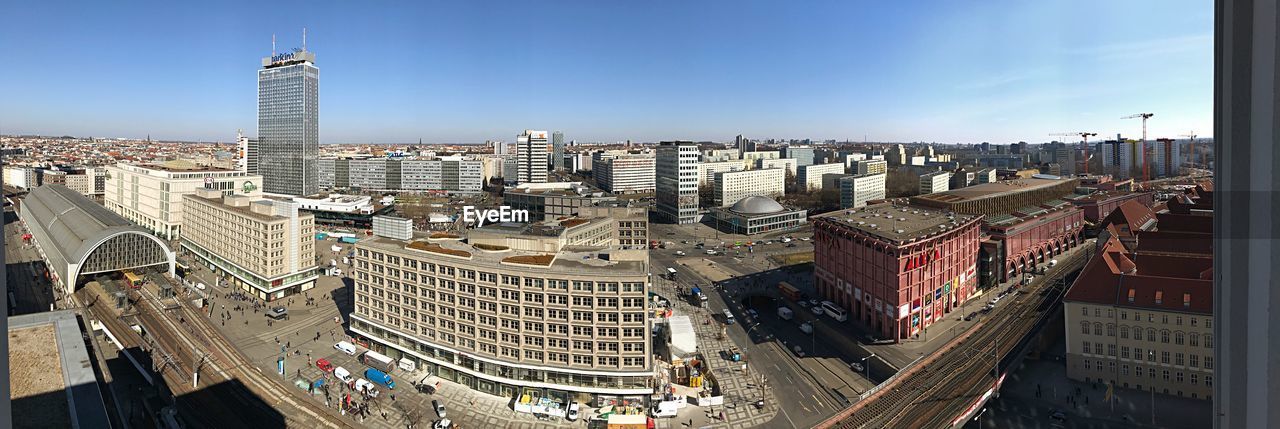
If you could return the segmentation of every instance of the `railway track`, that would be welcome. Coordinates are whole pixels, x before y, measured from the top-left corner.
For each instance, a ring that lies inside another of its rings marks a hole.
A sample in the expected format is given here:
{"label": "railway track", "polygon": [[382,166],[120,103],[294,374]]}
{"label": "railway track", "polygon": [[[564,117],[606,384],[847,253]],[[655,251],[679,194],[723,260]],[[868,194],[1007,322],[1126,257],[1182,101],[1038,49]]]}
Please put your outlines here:
{"label": "railway track", "polygon": [[1061,267],[1028,290],[1028,294],[1013,295],[1014,305],[999,306],[988,319],[975,325],[953,342],[910,369],[908,373],[882,388],[873,395],[823,423],[822,427],[847,429],[858,428],[906,427],[921,428],[950,427],[954,419],[996,383],[996,363],[1015,350],[1023,336],[1043,317],[1042,304],[1053,295],[1042,296],[1038,293],[1054,284],[1085,263],[1085,252],[1076,252],[1060,261]]}
{"label": "railway track", "polygon": [[[215,331],[202,314],[185,303],[167,310],[158,305],[159,299],[145,289],[132,293],[137,311],[123,316],[117,315],[100,293],[85,292],[78,294],[80,300],[92,304],[85,306],[93,317],[105,325],[125,348],[135,347],[152,352],[152,358],[174,399],[174,404],[189,427],[223,428],[240,427],[284,427],[341,429],[350,427],[348,423],[324,408],[294,395],[286,386],[259,371],[251,361]],[[146,338],[130,328],[128,319],[132,319],[147,332]],[[200,382],[196,386],[192,379],[198,367]]]}

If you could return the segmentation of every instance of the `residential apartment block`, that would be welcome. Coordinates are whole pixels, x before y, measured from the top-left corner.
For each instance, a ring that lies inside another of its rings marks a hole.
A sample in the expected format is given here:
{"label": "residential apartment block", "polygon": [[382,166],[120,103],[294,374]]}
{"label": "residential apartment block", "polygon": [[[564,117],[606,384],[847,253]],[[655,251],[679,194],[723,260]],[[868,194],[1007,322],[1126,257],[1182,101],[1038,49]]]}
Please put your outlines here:
{"label": "residential apartment block", "polygon": [[730,206],[742,199],[751,196],[766,196],[775,199],[785,193],[785,170],[776,168],[768,169],[722,172],[715,174],[714,189],[714,204],[719,207],[725,207]]}
{"label": "residential apartment block", "polygon": [[845,173],[845,165],[842,163],[828,163],[826,164],[818,164],[808,165],[800,164],[798,168],[797,181],[797,188],[804,192],[816,190],[820,190],[823,184],[822,180],[824,174],[840,173]]}
{"label": "residential apartment block", "polygon": [[593,174],[597,186],[606,191],[617,194],[646,193],[653,192],[655,187],[655,158],[650,155],[627,155],[604,158],[593,164]]}
{"label": "residential apartment block", "polygon": [[841,199],[841,209],[856,208],[867,206],[868,201],[886,199],[886,173],[862,174],[842,177],[839,183]]}

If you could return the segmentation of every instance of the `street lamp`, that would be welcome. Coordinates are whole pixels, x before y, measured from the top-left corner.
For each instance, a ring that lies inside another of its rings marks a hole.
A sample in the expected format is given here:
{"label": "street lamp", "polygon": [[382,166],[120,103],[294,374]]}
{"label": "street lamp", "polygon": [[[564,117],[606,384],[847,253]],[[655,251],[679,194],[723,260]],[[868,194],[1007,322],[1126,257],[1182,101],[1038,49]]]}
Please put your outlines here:
{"label": "street lamp", "polygon": [[877,354],[873,353],[868,356],[861,359],[864,371],[864,376],[868,381],[872,380],[869,377],[869,364],[868,360]]}
{"label": "street lamp", "polygon": [[978,421],[979,427],[979,429],[983,428],[983,423],[981,419],[981,418],[985,413],[988,409],[984,407],[974,418],[975,421]]}

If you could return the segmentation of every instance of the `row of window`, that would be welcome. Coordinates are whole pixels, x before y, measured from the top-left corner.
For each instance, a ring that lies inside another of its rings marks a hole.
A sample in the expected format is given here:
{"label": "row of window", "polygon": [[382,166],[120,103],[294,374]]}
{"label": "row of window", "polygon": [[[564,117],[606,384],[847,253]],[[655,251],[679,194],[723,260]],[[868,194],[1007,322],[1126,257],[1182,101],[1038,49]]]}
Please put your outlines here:
{"label": "row of window", "polygon": [[[1188,359],[1184,362],[1184,353],[1180,352],[1160,351],[1160,362],[1164,364],[1171,364],[1181,366],[1185,365],[1194,368],[1198,368],[1200,364],[1199,355],[1193,354],[1185,355]],[[1119,357],[1123,359],[1132,359],[1140,361],[1145,359],[1152,362],[1156,361],[1155,350],[1146,350],[1145,356],[1142,348],[1133,348],[1131,353],[1130,346],[1119,346]],[[1082,346],[1082,354],[1104,355],[1104,344],[1085,341]],[[1105,344],[1105,356],[1116,357],[1117,344]],[[1205,355],[1203,361],[1205,369],[1213,369],[1213,355]]]}
{"label": "row of window", "polygon": [[[1189,346],[1198,347],[1203,337],[1204,347],[1213,349],[1213,335],[1207,334],[1191,333],[1187,334],[1181,331],[1174,331],[1163,329],[1158,331],[1154,328],[1146,328],[1144,333],[1144,329],[1140,327],[1131,327],[1120,325],[1119,330],[1120,339],[1129,339],[1131,331],[1134,340],[1158,341],[1166,344],[1170,343],[1171,336],[1175,345],[1182,345],[1189,342]],[[1114,324],[1106,324],[1104,333],[1104,325],[1099,322],[1090,323],[1086,321],[1081,323],[1081,333],[1101,336],[1116,337],[1118,327]]]}
{"label": "row of window", "polygon": [[[1160,378],[1165,381],[1175,381],[1179,383],[1183,383],[1187,380],[1193,385],[1198,385],[1201,378],[1199,373],[1193,373],[1187,374],[1181,371],[1172,371],[1168,369],[1159,370]],[[1102,361],[1092,361],[1088,359],[1084,359],[1082,365],[1084,370],[1099,371],[1105,370],[1112,373],[1116,372],[1116,363],[1108,360],[1105,369]],[[1157,369],[1153,367],[1146,367],[1146,373],[1147,377],[1153,380],[1157,378]],[[1133,368],[1133,376],[1140,377],[1144,375],[1143,366],[1136,364]],[[1120,365],[1120,374],[1123,376],[1130,376],[1130,365],[1126,364]],[[1212,387],[1213,383],[1213,375],[1203,375],[1203,382],[1206,387]]]}

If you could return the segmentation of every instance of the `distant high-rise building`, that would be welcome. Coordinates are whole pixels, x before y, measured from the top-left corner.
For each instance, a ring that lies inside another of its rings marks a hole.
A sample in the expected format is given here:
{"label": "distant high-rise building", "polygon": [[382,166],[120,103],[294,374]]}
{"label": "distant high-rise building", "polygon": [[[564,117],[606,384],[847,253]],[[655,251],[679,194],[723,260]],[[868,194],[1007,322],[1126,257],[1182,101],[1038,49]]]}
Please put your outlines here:
{"label": "distant high-rise building", "polygon": [[814,148],[807,146],[793,146],[789,145],[782,148],[782,158],[787,158],[796,159],[797,165],[800,166],[808,166],[816,163]]}
{"label": "distant high-rise building", "polygon": [[521,135],[517,136],[516,156],[517,160],[517,172],[516,183],[520,184],[529,183],[547,183],[547,131],[525,130]]}
{"label": "distant high-rise building", "polygon": [[555,131],[552,135],[552,144],[553,150],[551,159],[552,165],[552,169],[557,171],[564,170],[564,154],[565,146],[563,133],[560,131]]}
{"label": "distant high-rise building", "polygon": [[493,149],[493,153],[496,155],[505,155],[509,154],[508,146],[505,142],[499,141],[489,141],[488,143]]}
{"label": "distant high-rise building", "polygon": [[698,173],[699,153],[697,145],[690,141],[664,141],[659,144],[656,156],[656,200],[659,219],[665,222],[683,224],[698,223],[699,198],[698,193]]}
{"label": "distant high-rise building", "polygon": [[239,153],[237,155],[237,165],[238,169],[252,175],[257,175],[259,158],[258,149],[259,144],[257,139],[252,139],[242,135],[242,131],[237,130],[237,140]]}
{"label": "distant high-rise building", "polygon": [[290,52],[276,54],[262,59],[262,68],[258,72],[258,160],[257,173],[263,176],[263,191],[271,193],[301,196],[316,194],[319,190],[316,162],[318,155],[318,68],[314,65],[315,55],[305,49],[305,32],[303,47]]}

